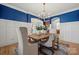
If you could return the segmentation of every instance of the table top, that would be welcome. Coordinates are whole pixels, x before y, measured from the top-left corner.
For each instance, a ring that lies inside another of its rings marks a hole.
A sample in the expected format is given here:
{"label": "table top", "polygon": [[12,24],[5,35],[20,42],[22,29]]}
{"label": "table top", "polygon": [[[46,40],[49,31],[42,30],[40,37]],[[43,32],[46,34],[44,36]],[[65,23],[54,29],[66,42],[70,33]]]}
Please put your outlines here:
{"label": "table top", "polygon": [[46,34],[42,33],[39,35],[35,34],[29,35],[29,37],[36,40],[40,40],[48,37],[52,34],[50,33],[44,33]]}

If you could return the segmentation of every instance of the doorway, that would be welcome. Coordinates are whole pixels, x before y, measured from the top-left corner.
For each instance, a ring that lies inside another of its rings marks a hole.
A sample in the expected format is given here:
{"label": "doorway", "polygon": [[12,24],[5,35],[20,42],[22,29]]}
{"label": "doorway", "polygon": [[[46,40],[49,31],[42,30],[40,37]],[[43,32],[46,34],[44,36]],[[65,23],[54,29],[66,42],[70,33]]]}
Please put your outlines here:
{"label": "doorway", "polygon": [[60,18],[56,17],[57,18],[53,18],[51,21],[51,28],[55,34],[57,30],[60,30]]}

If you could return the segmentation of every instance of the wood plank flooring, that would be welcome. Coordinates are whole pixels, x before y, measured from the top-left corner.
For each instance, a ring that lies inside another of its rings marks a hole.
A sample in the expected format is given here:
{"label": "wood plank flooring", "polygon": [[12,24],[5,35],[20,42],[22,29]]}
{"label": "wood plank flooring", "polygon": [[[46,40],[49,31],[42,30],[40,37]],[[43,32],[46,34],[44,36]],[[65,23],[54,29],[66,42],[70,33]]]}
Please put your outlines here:
{"label": "wood plank flooring", "polygon": [[15,50],[17,47],[17,42],[16,44],[12,44],[7,46],[1,47],[0,48],[0,55],[15,55],[16,54]]}
{"label": "wood plank flooring", "polygon": [[68,55],[79,55],[79,44],[78,43],[74,43],[65,41],[60,40],[60,43],[65,44],[65,43],[68,44]]}

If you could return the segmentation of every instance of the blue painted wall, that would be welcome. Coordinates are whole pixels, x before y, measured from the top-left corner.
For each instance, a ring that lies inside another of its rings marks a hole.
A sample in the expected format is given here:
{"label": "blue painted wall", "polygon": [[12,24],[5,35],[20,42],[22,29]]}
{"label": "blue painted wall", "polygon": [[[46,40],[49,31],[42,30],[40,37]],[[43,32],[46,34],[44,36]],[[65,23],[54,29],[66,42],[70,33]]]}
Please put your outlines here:
{"label": "blue painted wall", "polygon": [[46,19],[46,20],[50,20],[56,17],[59,17],[60,19],[61,24],[62,23],[67,22],[79,21],[79,10],[75,10],[75,11],[70,12],[59,15],[54,16],[47,18]]}
{"label": "blue painted wall", "polygon": [[79,21],[79,10],[75,10],[77,11],[73,11],[65,14],[60,15],[60,22],[65,23],[63,22],[68,22]]}
{"label": "blue painted wall", "polygon": [[14,9],[0,4],[0,19],[12,20],[16,21],[27,22],[31,22],[31,18],[37,18],[42,19],[40,18],[30,14],[19,11]]}

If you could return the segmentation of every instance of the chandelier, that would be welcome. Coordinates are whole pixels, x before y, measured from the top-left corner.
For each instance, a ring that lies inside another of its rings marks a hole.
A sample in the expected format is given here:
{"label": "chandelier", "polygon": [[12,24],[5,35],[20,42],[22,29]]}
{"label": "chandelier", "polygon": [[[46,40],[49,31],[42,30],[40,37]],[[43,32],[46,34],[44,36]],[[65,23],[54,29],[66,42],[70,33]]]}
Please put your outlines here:
{"label": "chandelier", "polygon": [[46,3],[43,3],[42,6],[42,17],[44,20],[45,22],[46,12]]}

